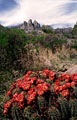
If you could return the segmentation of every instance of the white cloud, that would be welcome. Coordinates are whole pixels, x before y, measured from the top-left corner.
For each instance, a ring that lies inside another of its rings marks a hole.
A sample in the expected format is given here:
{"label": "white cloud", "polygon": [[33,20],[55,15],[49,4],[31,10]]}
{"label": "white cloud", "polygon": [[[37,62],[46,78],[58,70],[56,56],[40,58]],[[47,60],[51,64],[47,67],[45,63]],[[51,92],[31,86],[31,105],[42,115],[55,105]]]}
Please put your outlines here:
{"label": "white cloud", "polygon": [[19,5],[18,7],[13,10],[9,11],[7,11],[4,15],[0,15],[0,21],[3,21],[3,25],[5,26],[18,24],[23,22],[24,21],[28,21],[30,18],[34,20],[35,18],[39,23],[44,24],[58,24],[62,23],[60,24],[64,23],[62,24],[66,23],[75,24],[77,19],[77,15],[76,11],[69,15],[70,14],[66,15],[65,14],[61,15],[62,10],[61,8],[61,11],[59,10],[61,6],[62,6],[67,3],[74,2],[76,2],[77,5],[77,2],[74,0],[75,1],[71,0],[15,0]]}

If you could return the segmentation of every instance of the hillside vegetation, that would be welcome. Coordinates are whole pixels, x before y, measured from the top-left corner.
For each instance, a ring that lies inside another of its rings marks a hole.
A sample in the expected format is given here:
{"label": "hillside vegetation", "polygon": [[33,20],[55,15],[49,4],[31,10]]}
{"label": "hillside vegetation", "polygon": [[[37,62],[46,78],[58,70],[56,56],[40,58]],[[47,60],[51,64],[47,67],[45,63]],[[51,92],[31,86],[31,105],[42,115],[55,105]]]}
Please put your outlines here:
{"label": "hillside vegetation", "polygon": [[[77,63],[76,58],[77,60],[77,25],[75,25],[71,33],[72,37],[68,37],[70,36],[67,34],[61,33],[55,33],[52,28],[50,28],[42,27],[42,32],[40,33],[36,32],[26,33],[22,30],[15,28],[6,28],[2,26],[0,26],[0,101],[4,100],[4,96],[9,87],[14,81],[16,79],[20,77],[25,74],[28,70],[42,70],[43,68],[47,68],[52,69],[63,72],[67,70],[71,65],[76,65]],[[0,104],[0,105],[2,108],[2,102]],[[1,108],[0,109],[1,111]]]}

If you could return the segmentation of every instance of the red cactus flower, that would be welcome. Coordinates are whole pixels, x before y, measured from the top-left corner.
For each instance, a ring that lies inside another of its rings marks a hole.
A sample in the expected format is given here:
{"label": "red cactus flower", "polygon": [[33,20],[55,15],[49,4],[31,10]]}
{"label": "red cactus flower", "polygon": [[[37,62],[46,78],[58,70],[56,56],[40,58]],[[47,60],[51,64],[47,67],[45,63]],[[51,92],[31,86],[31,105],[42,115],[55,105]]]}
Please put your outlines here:
{"label": "red cactus flower", "polygon": [[59,82],[63,79],[61,78],[62,77],[58,78],[57,77],[56,82],[59,81]]}
{"label": "red cactus flower", "polygon": [[6,96],[9,96],[11,93],[11,89],[7,92]]}
{"label": "red cactus flower", "polygon": [[36,93],[37,92],[33,92],[27,99],[29,103],[30,102],[35,99]]}
{"label": "red cactus flower", "polygon": [[32,94],[34,90],[34,88],[30,88],[28,91],[28,94]]}
{"label": "red cactus flower", "polygon": [[24,78],[25,81],[28,81],[32,79],[27,75],[25,75]]}
{"label": "red cactus flower", "polygon": [[67,83],[65,84],[67,88],[70,88],[71,87],[71,83]]}
{"label": "red cactus flower", "polygon": [[29,71],[28,70],[27,75],[29,75],[34,71]]}
{"label": "red cactus flower", "polygon": [[68,74],[65,73],[61,74],[61,76],[65,78],[67,75]]}
{"label": "red cactus flower", "polygon": [[63,86],[60,86],[59,89],[59,91],[62,91],[63,90]]}
{"label": "red cactus flower", "polygon": [[12,84],[12,85],[10,86],[14,88],[16,84],[16,82]]}
{"label": "red cactus flower", "polygon": [[24,97],[23,94],[25,93],[21,92],[18,96],[18,100],[19,102],[23,102],[24,101]]}
{"label": "red cactus flower", "polygon": [[18,83],[19,83],[23,80],[19,79],[15,82]]}
{"label": "red cactus flower", "polygon": [[7,109],[4,109],[3,112],[3,114],[6,114],[7,113]]}
{"label": "red cactus flower", "polygon": [[64,95],[64,97],[69,95],[69,91],[68,90],[63,90],[61,93],[63,97]]}
{"label": "red cactus flower", "polygon": [[74,88],[75,86],[75,82],[73,80],[71,83],[71,87]]}
{"label": "red cactus flower", "polygon": [[70,76],[66,74],[65,78],[65,82],[68,82],[70,80]]}
{"label": "red cactus flower", "polygon": [[35,81],[38,79],[35,77],[33,77],[30,81],[32,85],[34,82]]}
{"label": "red cactus flower", "polygon": [[44,94],[44,90],[40,89],[38,91],[38,95],[40,96]]}
{"label": "red cactus flower", "polygon": [[4,104],[4,109],[6,109],[10,107],[11,103],[11,101],[8,101],[8,102]]}
{"label": "red cactus flower", "polygon": [[46,92],[48,90],[48,86],[44,85],[43,87],[42,85],[42,90]]}
{"label": "red cactus flower", "polygon": [[68,74],[64,73],[65,74],[61,74],[62,81],[63,80],[65,79],[66,82],[68,82],[70,78]]}
{"label": "red cactus flower", "polygon": [[36,88],[38,91],[38,95],[43,95],[45,91],[46,92],[49,88],[48,89],[49,84],[45,83],[41,83],[43,84],[38,84]]}
{"label": "red cactus flower", "polygon": [[54,72],[50,71],[49,76],[54,76],[56,74]]}
{"label": "red cactus flower", "polygon": [[55,93],[57,91],[59,91],[60,86],[56,85],[55,84],[54,89]]}
{"label": "red cactus flower", "polygon": [[18,93],[15,93],[13,96],[13,98],[16,98],[18,95]]}
{"label": "red cactus flower", "polygon": [[49,75],[45,72],[43,72],[43,76],[46,77]]}
{"label": "red cactus flower", "polygon": [[42,70],[47,73],[49,73],[51,71],[47,69]]}
{"label": "red cactus flower", "polygon": [[60,85],[60,81],[56,81],[56,85],[60,86],[58,85]]}
{"label": "red cactus flower", "polygon": [[19,108],[23,108],[24,106],[24,102],[19,102],[18,105]]}
{"label": "red cactus flower", "polygon": [[66,84],[65,84],[61,86],[64,88],[62,89],[66,89]]}
{"label": "red cactus flower", "polygon": [[38,89],[41,88],[43,84],[41,84],[43,83],[39,84],[35,87]]}
{"label": "red cactus flower", "polygon": [[49,78],[52,82],[54,80],[54,76],[51,77],[50,75]]}
{"label": "red cactus flower", "polygon": [[76,81],[77,81],[77,73],[75,73],[71,75],[71,80]]}
{"label": "red cactus flower", "polygon": [[39,84],[43,82],[43,80],[41,79],[37,79],[36,84]]}
{"label": "red cactus flower", "polygon": [[22,85],[23,90],[28,90],[30,87],[30,82],[24,82]]}

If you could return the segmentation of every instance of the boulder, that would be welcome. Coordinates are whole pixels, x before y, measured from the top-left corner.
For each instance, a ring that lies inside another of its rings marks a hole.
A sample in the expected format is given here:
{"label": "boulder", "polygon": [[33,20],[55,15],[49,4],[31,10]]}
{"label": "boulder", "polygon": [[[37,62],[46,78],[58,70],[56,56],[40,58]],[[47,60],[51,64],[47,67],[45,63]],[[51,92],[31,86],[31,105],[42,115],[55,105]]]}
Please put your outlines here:
{"label": "boulder", "polygon": [[77,73],[77,65],[72,67],[66,71],[67,74],[72,75],[73,73]]}

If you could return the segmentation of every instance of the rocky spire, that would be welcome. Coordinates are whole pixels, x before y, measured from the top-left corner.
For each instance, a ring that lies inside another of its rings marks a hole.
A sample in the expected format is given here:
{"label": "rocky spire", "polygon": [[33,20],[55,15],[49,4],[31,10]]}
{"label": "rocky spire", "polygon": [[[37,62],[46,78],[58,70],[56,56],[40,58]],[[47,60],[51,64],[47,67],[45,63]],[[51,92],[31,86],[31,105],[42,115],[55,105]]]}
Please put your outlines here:
{"label": "rocky spire", "polygon": [[34,30],[34,26],[31,19],[30,19],[27,24],[27,28],[28,32],[32,32]]}
{"label": "rocky spire", "polygon": [[31,18],[28,22],[24,21],[24,22],[20,27],[19,25],[19,29],[22,29],[26,31],[24,32],[30,32],[35,31],[40,29],[40,25],[35,19],[33,23],[32,21]]}
{"label": "rocky spire", "polygon": [[35,19],[33,23],[34,24],[34,28],[37,29],[41,28],[40,27],[40,25]]}

